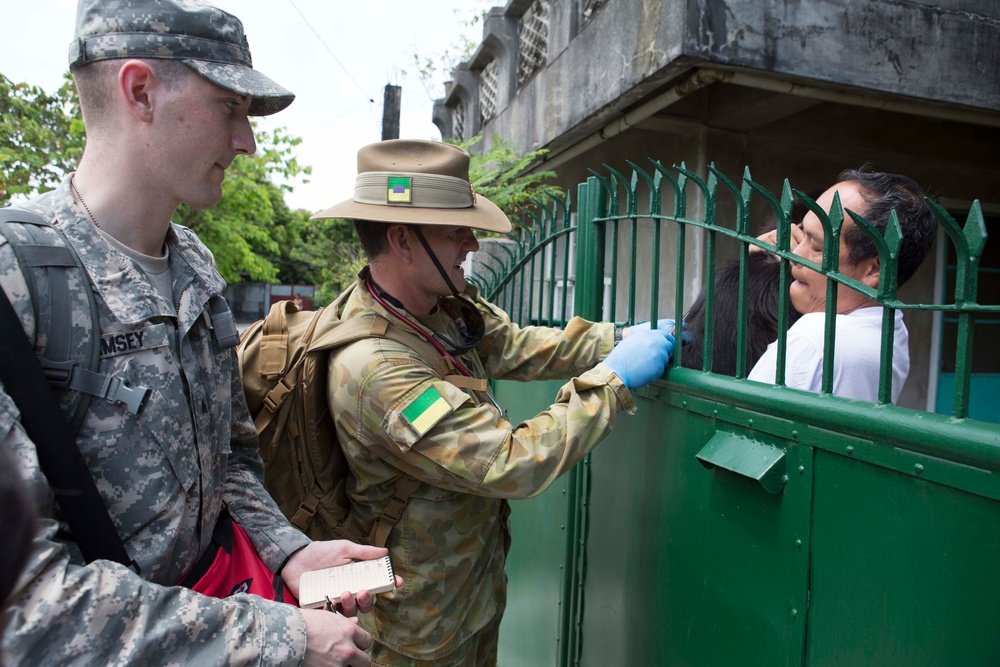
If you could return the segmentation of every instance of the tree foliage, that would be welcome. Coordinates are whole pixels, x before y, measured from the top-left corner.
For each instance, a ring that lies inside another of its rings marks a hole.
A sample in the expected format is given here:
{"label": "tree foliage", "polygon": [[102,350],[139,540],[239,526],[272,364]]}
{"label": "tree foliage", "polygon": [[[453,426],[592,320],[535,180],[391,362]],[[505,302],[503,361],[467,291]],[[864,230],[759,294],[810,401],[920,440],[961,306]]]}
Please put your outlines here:
{"label": "tree foliage", "polygon": [[[514,224],[529,224],[530,219],[529,212],[537,211],[537,201],[548,206],[552,196],[561,197],[564,193],[557,187],[543,182],[555,176],[554,171],[528,171],[532,164],[546,153],[546,148],[519,155],[520,150],[513,142],[494,135],[490,149],[484,154],[471,153],[470,168],[470,179],[476,192],[486,197],[500,208]],[[482,136],[477,136],[456,144],[468,151],[481,140]]]}
{"label": "tree foliage", "polygon": [[44,192],[53,189],[65,174],[77,164],[82,154],[85,141],[85,133],[74,86],[68,72],[61,87],[53,95],[26,83],[14,83],[0,72],[0,205],[7,205],[12,197]]}

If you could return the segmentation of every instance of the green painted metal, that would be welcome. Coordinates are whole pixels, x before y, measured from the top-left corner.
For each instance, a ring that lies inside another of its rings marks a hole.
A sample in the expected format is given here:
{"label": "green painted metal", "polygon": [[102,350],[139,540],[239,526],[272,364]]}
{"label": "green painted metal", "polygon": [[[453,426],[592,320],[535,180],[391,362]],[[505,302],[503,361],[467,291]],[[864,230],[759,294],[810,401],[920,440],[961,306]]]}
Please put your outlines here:
{"label": "green painted metal", "polygon": [[785,450],[760,443],[750,438],[719,430],[696,455],[696,459],[708,469],[721,468],[756,481],[767,493],[776,494],[782,492],[787,481],[786,471]]}
{"label": "green painted metal", "polygon": [[[574,227],[569,196],[544,208],[497,259],[500,269],[479,283],[487,297],[502,303],[523,322],[564,322],[574,313],[590,319],[636,319],[641,312],[656,320],[661,280],[673,277],[673,313],[684,311],[687,233],[703,234],[707,274],[713,273],[720,238],[735,239],[743,277],[749,246],[763,247],[782,259],[780,321],[786,321],[790,262],[798,262],[828,276],[827,361],[833,358],[837,284],[844,284],[884,305],[879,401],[872,404],[831,397],[832,365],[824,367],[824,393],[803,392],[783,387],[786,331],[778,331],[779,381],[774,385],[748,382],[745,355],[740,351],[736,379],[677,367],[682,348],[665,378],[636,392],[638,414],[621,419],[607,442],[538,499],[514,504],[509,603],[501,634],[501,664],[560,666],[625,664],[686,665],[1000,664],[1000,567],[1000,427],[969,418],[974,322],[1000,312],[1000,308],[977,303],[977,267],[987,236],[981,208],[975,202],[962,226],[936,204],[931,207],[958,255],[953,302],[910,304],[899,301],[895,265],[901,234],[894,217],[883,235],[851,212],[851,220],[875,240],[883,278],[875,290],[839,273],[837,248],[845,214],[837,197],[829,214],[785,181],[775,196],[744,172],[738,184],[712,165],[705,176],[650,160],[648,170],[630,162],[631,178],[610,168],[577,187]],[[902,409],[890,404],[894,311],[941,311],[959,322],[951,415]],[[787,223],[795,196],[816,214],[825,230],[824,258],[819,265],[792,255]],[[513,414],[532,415],[546,408],[558,385],[515,386],[500,381],[496,393]],[[779,224],[774,246],[749,236],[754,201],[764,202]],[[555,316],[555,282],[568,279],[570,246],[576,241],[574,309]],[[705,369],[711,368],[713,281],[707,280]],[[672,273],[658,254],[672,226],[678,248]],[[649,226],[651,266],[639,266],[638,237],[642,226]],[[732,219],[719,220],[719,197],[731,198],[736,207]],[[746,327],[746,287],[739,293],[739,322]],[[648,281],[650,303],[643,303],[635,287]],[[558,244],[562,247],[562,274],[557,276]]]}

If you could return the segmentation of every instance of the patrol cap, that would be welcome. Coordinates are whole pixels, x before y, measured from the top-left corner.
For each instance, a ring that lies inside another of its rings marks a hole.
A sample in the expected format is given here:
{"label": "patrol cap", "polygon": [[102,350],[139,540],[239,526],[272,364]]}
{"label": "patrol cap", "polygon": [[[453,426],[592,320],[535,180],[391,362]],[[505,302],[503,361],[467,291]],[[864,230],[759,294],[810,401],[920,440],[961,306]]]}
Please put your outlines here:
{"label": "patrol cap", "polygon": [[79,0],[74,39],[69,48],[69,63],[71,68],[101,60],[134,58],[179,60],[211,82],[227,90],[253,98],[249,108],[249,115],[261,116],[273,114],[287,107],[294,98],[293,94],[253,68],[249,47],[242,23],[232,14],[196,0]]}
{"label": "patrol cap", "polygon": [[486,198],[475,193],[469,177],[470,156],[467,151],[454,145],[433,141],[396,139],[379,142],[362,147],[358,153],[358,173],[353,197],[315,215],[311,219],[342,218],[380,222],[469,227],[487,231],[505,233],[511,231],[511,223],[502,210]]}

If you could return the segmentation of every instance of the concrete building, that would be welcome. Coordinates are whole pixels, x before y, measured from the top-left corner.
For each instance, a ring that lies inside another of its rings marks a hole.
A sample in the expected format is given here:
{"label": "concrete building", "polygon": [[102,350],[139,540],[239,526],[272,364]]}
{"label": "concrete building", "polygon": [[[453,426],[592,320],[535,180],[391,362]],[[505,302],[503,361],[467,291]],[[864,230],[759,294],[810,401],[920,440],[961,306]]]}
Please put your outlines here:
{"label": "concrete building", "polygon": [[[640,164],[651,158],[705,175],[710,162],[737,182],[746,165],[756,182],[777,193],[786,177],[802,192],[830,186],[840,171],[871,161],[877,169],[910,174],[949,209],[965,215],[974,199],[980,199],[994,238],[981,262],[980,303],[1000,303],[1000,163],[1000,3],[988,0],[539,0],[513,0],[488,12],[482,42],[471,59],[456,69],[446,97],[435,104],[434,121],[446,138],[463,139],[479,134],[486,149],[497,135],[526,150],[544,148],[549,152],[536,168],[557,170],[557,183],[570,191],[603,163],[629,174],[628,159]],[[900,405],[934,409],[950,357],[948,323],[937,316],[909,312],[912,368]],[[899,295],[907,303],[934,302],[949,280],[948,246],[940,237],[931,257]],[[686,293],[695,296],[703,284],[703,246],[697,233],[690,233]],[[1000,355],[985,352],[976,371],[1000,388]],[[751,220],[767,218],[763,202],[755,202]],[[674,287],[666,283],[659,293],[667,300]],[[734,213],[720,205],[720,221]],[[674,257],[667,239],[662,257]],[[734,246],[722,246],[721,255],[734,252]]]}

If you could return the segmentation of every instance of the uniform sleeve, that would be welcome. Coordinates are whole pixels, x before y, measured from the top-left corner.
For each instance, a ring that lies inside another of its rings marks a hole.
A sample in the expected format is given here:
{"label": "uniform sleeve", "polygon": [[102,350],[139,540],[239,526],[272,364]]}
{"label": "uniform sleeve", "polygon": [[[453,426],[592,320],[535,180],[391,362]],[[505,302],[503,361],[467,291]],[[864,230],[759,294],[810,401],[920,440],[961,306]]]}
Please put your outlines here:
{"label": "uniform sleeve", "polygon": [[486,324],[486,332],[483,342],[476,348],[488,376],[495,379],[523,381],[568,378],[588,371],[606,358],[613,348],[614,324],[605,322],[591,322],[578,317],[572,318],[564,329],[544,327],[518,327],[503,311],[484,302],[480,302]]}
{"label": "uniform sleeve", "polygon": [[207,597],[179,587],[167,587],[149,583],[124,566],[103,560],[84,566],[74,563],[66,545],[54,539],[60,526],[51,518],[52,494],[38,465],[35,447],[18,423],[18,414],[7,394],[0,390],[0,443],[13,452],[19,473],[23,475],[41,516],[29,558],[6,608],[9,624],[3,638],[3,660],[10,664],[120,664],[259,665],[262,658],[270,665],[298,665],[305,652],[306,633],[301,613],[294,607],[244,595],[222,600]]}
{"label": "uniform sleeve", "polygon": [[[408,364],[398,359],[370,365],[361,378],[335,359],[352,356],[350,347],[331,362],[331,376],[339,380],[328,384],[328,395],[341,428],[351,433],[349,446],[381,460],[426,483],[449,490],[503,498],[525,498],[538,494],[592,450],[611,431],[620,410],[634,412],[634,402],[627,388],[609,368],[601,364],[563,385],[553,404],[537,416],[515,425],[507,422],[491,404],[478,404],[464,391],[440,379],[418,360]],[[352,456],[352,468],[363,485],[366,481],[363,459]],[[390,344],[366,341],[355,345]]]}
{"label": "uniform sleeve", "polygon": [[232,404],[233,416],[231,446],[223,499],[234,518],[247,532],[262,558],[272,570],[277,572],[292,554],[310,543],[310,539],[290,524],[263,485],[263,465],[259,452],[259,441],[247,407],[238,363],[233,363]]}

